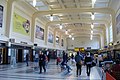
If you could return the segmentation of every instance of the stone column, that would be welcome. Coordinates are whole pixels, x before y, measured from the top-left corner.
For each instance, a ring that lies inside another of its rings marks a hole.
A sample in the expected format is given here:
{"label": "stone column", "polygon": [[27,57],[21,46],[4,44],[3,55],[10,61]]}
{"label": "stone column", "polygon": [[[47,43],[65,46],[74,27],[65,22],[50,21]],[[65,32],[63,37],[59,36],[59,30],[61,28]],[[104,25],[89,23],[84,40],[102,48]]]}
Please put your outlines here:
{"label": "stone column", "polygon": [[7,6],[6,19],[6,27],[5,34],[9,39],[10,35],[11,25],[12,16],[12,13],[13,9],[12,8],[14,0],[8,0],[7,2]]}
{"label": "stone column", "polygon": [[115,14],[112,14],[112,24],[113,36],[113,44],[116,40],[117,31],[116,28],[116,23]]}
{"label": "stone column", "polygon": [[36,18],[33,14],[32,18],[31,29],[31,40],[34,44],[35,34],[35,22]]}
{"label": "stone column", "polygon": [[47,47],[48,39],[48,25],[46,25],[45,28],[45,44]]}
{"label": "stone column", "polygon": [[56,47],[56,30],[54,30],[54,37],[53,46]]}

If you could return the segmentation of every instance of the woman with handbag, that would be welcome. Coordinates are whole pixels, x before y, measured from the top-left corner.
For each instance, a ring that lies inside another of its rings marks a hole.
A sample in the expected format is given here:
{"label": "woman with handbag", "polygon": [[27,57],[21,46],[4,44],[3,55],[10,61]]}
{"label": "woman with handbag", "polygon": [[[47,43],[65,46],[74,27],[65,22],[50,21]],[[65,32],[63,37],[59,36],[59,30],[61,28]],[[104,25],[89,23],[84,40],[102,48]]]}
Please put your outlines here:
{"label": "woman with handbag", "polygon": [[75,55],[76,67],[77,69],[76,72],[78,78],[78,75],[81,75],[81,71],[83,58],[82,55],[78,54],[80,53],[78,51],[76,57]]}

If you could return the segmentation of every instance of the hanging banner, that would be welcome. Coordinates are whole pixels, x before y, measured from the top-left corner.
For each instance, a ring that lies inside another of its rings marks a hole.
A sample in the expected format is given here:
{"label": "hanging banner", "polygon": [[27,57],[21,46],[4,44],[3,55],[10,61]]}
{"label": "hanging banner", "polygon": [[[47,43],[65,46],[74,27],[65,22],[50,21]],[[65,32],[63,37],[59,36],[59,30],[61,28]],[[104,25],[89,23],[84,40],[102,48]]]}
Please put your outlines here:
{"label": "hanging banner", "polygon": [[36,28],[35,37],[39,39],[44,40],[44,29],[40,27],[37,25],[36,24]]}
{"label": "hanging banner", "polygon": [[116,19],[116,29],[117,27],[116,31],[117,29],[117,34],[119,34],[120,32],[120,14],[119,14]]}
{"label": "hanging banner", "polygon": [[13,23],[13,31],[24,35],[29,36],[30,34],[30,21],[19,15],[15,13],[14,12]]}
{"label": "hanging banner", "polygon": [[50,32],[49,31],[48,38],[48,42],[53,43],[53,34]]}
{"label": "hanging banner", "polygon": [[2,29],[3,17],[3,7],[4,6],[0,5],[0,26]]}

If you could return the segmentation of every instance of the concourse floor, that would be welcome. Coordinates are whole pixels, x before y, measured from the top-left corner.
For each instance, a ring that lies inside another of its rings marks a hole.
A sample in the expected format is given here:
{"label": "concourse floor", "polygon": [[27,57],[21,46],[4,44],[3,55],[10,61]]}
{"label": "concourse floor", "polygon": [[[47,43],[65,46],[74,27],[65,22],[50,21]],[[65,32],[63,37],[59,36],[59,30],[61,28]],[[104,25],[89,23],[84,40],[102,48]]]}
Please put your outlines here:
{"label": "concourse floor", "polygon": [[91,73],[89,77],[87,76],[86,71],[86,67],[84,66],[82,66],[82,74],[78,77],[76,77],[76,68],[75,64],[72,64],[70,65],[72,69],[72,71],[68,73],[67,70],[65,70],[61,71],[60,66],[55,64],[55,60],[51,60],[48,64],[47,66],[47,70],[45,74],[44,72],[41,74],[39,74],[39,68],[38,70],[33,68],[35,63],[30,62],[28,67],[27,65],[26,67],[26,63],[16,63],[18,64],[14,67],[9,66],[11,65],[0,65],[0,80],[102,80],[101,78],[102,74],[101,76],[100,71],[98,67],[94,67],[91,69]]}

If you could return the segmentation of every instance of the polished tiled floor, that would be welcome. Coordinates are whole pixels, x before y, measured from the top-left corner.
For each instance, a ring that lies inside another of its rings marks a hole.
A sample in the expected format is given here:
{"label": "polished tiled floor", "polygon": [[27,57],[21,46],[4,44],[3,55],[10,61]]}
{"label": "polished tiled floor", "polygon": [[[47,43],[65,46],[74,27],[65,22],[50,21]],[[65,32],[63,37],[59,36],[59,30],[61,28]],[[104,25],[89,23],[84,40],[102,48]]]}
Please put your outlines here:
{"label": "polished tiled floor", "polygon": [[72,64],[71,66],[72,70],[69,74],[66,70],[62,71],[61,72],[60,66],[55,65],[55,60],[52,60],[47,66],[47,71],[45,74],[44,72],[41,74],[39,74],[39,70],[34,70],[33,65],[34,67],[34,63],[29,63],[29,64],[28,68],[25,63],[17,63],[17,64],[14,68],[9,65],[0,65],[0,80],[102,80],[101,77],[100,73],[98,72],[100,72],[97,67],[93,67],[91,71],[91,73],[89,77],[86,74],[86,68],[84,65],[82,68],[82,72],[81,76],[77,77],[76,76],[76,69],[75,64]]}

